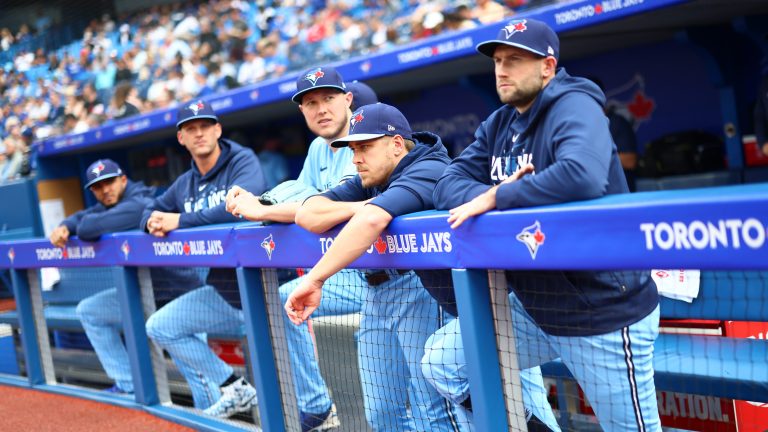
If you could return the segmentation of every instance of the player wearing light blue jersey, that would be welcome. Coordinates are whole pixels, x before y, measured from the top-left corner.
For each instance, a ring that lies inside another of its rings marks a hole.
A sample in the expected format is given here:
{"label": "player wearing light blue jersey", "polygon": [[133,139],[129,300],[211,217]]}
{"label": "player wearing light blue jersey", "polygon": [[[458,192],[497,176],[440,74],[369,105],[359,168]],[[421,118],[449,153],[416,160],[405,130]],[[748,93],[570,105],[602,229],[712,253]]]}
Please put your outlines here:
{"label": "player wearing light blue jersey", "polygon": [[[318,135],[311,143],[301,172],[297,181],[320,191],[327,191],[355,176],[357,172],[352,162],[352,151],[347,148],[331,148],[329,142],[348,133],[353,92],[348,90],[340,74],[329,66],[311,69],[300,75],[297,84],[298,91],[293,97],[304,117],[310,130]],[[286,335],[303,432],[332,429],[339,426],[338,418],[315,357],[312,338],[307,325],[294,326],[286,317]],[[341,271],[328,281],[328,289],[316,316],[330,316],[360,312],[367,281],[359,270],[350,269]],[[262,205],[257,197],[240,187],[233,187],[227,195],[227,210],[233,214],[254,221],[268,221],[292,223],[300,203],[281,203],[273,205]],[[279,292],[283,303],[301,281],[302,276],[281,286]]]}

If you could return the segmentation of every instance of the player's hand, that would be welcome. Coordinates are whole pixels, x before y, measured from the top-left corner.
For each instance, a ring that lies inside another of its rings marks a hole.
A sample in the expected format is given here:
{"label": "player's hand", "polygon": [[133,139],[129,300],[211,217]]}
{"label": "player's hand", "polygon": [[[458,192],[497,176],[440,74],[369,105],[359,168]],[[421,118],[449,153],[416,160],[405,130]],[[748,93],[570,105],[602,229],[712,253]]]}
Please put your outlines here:
{"label": "player's hand", "polygon": [[225,204],[226,211],[237,217],[245,218],[251,221],[260,221],[264,220],[264,205],[259,201],[258,197],[238,186],[233,186],[227,194]]}
{"label": "player's hand", "polygon": [[65,225],[61,225],[54,229],[49,237],[50,241],[53,245],[61,248],[65,247],[66,243],[68,240],[70,233],[68,229]]}
{"label": "player's hand", "polygon": [[496,208],[496,193],[500,185],[511,183],[518,180],[528,174],[534,173],[535,167],[531,164],[526,164],[520,168],[501,183],[490,188],[489,190],[470,201],[458,207],[449,210],[449,214],[448,223],[451,224],[451,228],[455,229],[468,219],[477,215],[487,212]]}
{"label": "player's hand", "polygon": [[323,281],[310,279],[307,274],[301,281],[298,287],[291,293],[286,302],[284,308],[290,320],[297,326],[307,320],[312,313],[319,307],[322,294]]}
{"label": "player's hand", "polygon": [[180,213],[169,213],[157,211],[153,211],[147,222],[147,229],[149,233],[157,237],[164,237],[169,232],[178,228],[179,225]]}
{"label": "player's hand", "polygon": [[762,146],[762,151],[765,156],[768,156],[768,142],[764,142]]}

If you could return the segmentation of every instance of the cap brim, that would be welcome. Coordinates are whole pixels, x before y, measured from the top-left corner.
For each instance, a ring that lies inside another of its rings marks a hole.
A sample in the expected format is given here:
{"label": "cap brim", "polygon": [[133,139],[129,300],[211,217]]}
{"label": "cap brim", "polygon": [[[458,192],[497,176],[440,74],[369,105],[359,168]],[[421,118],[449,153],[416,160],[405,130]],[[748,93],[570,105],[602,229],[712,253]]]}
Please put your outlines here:
{"label": "cap brim", "polygon": [[331,142],[331,147],[338,148],[347,147],[351,141],[352,142],[364,141],[379,138],[386,135],[384,134],[352,134],[335,140]]}
{"label": "cap brim", "polygon": [[496,47],[500,45],[504,45],[508,46],[515,47],[525,50],[542,57],[547,57],[548,55],[521,44],[512,43],[504,41],[493,40],[480,43],[476,46],[476,50],[480,53],[488,57],[493,58]]}
{"label": "cap brim", "polygon": [[296,93],[292,97],[292,101],[298,104],[301,104],[301,98],[305,93],[319,89],[325,88],[329,88],[336,89],[344,93],[348,93],[348,90],[339,86],[335,85],[319,85],[308,88]]}
{"label": "cap brim", "polygon": [[119,177],[123,175],[122,173],[115,173],[111,174],[108,174],[97,178],[87,183],[84,187],[86,190],[91,186],[101,181],[116,177]]}
{"label": "cap brim", "polygon": [[216,116],[206,115],[199,115],[201,116],[196,116],[180,121],[176,124],[177,129],[183,124],[190,121],[200,119],[208,119],[213,120],[217,123],[219,122],[218,118]]}

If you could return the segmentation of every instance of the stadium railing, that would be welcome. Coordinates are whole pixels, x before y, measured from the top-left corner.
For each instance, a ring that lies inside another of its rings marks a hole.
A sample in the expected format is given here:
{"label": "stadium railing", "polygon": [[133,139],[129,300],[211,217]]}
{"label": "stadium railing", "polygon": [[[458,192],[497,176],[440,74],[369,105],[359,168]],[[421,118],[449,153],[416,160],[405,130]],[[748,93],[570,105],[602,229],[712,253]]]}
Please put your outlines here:
{"label": "stadium railing", "polygon": [[[451,231],[444,212],[423,212],[395,219],[378,244],[351,265],[355,268],[452,269],[457,306],[460,314],[477,430],[524,430],[524,411],[520,396],[520,379],[515,357],[506,286],[490,270],[702,269],[701,293],[690,304],[664,299],[661,308],[662,318],[768,321],[768,184],[677,191],[636,193],[568,204],[490,213]],[[129,406],[205,430],[234,430],[241,426],[215,420],[171,405],[159,371],[160,354],[146,339],[142,293],[149,288],[147,266],[204,266],[236,268],[245,321],[244,330],[250,361],[249,368],[259,396],[258,416],[261,428],[268,431],[297,430],[298,421],[283,340],[280,336],[282,307],[277,300],[276,268],[313,266],[341,228],[319,235],[310,234],[295,225],[262,225],[245,223],[178,231],[159,239],[140,232],[116,233],[94,243],[72,240],[64,251],[41,239],[0,243],[0,268],[10,269],[17,306],[27,377],[0,375],[0,383],[26,386]],[[111,267],[121,303],[124,331],[135,384],[135,402],[86,389],[55,384],[37,268],[48,267]],[[768,344],[767,340],[724,338],[701,335],[661,334],[654,347],[657,389],[768,402]],[[523,240],[534,225],[541,233],[535,255]],[[557,363],[549,363],[544,369],[547,374],[561,379],[569,374]],[[560,422],[568,421],[561,411]]]}

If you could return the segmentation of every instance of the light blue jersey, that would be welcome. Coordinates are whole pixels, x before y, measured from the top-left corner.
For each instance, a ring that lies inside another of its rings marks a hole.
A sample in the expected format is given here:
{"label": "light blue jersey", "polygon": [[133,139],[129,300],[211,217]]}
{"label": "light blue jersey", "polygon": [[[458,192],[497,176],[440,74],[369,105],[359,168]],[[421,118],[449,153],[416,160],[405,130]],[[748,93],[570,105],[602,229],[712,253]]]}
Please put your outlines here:
{"label": "light blue jersey", "polygon": [[320,191],[326,191],[351,178],[357,175],[357,170],[352,162],[353,152],[347,147],[338,149],[334,152],[325,139],[321,137],[317,137],[311,143],[301,172],[297,180],[300,182],[313,187]]}

